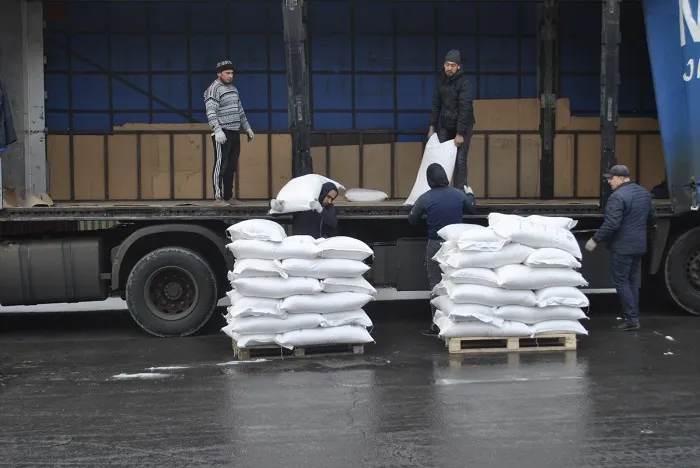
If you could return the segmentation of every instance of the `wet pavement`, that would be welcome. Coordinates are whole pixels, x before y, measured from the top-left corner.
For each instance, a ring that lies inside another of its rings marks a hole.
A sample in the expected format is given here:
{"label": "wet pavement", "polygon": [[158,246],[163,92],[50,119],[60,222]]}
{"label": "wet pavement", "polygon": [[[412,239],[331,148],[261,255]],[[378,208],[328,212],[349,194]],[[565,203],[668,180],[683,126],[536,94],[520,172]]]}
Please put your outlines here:
{"label": "wet pavement", "polygon": [[164,340],[146,336],[122,313],[0,317],[0,466],[263,467],[456,467],[685,467],[696,466],[700,457],[700,418],[698,349],[700,318],[659,309],[646,310],[641,333],[614,333],[609,328],[615,321],[615,301],[594,301],[590,321],[583,322],[592,334],[580,338],[578,351],[449,358],[443,343],[417,333],[424,325],[402,305],[398,313],[373,312],[375,344],[367,345],[365,356],[276,360],[242,363],[233,360],[230,341],[218,330],[220,323],[214,322],[198,337]]}

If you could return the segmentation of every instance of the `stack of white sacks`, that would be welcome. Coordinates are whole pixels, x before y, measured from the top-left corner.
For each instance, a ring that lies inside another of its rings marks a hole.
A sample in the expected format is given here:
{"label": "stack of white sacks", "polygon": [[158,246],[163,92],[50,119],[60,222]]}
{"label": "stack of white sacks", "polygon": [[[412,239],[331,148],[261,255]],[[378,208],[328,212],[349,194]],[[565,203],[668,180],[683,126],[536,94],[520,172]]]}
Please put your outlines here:
{"label": "stack of white sacks", "polygon": [[437,234],[445,241],[433,259],[439,263],[443,273],[442,280],[433,291],[437,296],[431,302],[437,309],[434,320],[443,338],[504,336],[502,337],[532,337],[545,334],[589,334],[578,320],[588,318],[581,308],[589,306],[589,300],[577,287],[589,285],[577,269],[581,267],[581,250],[571,230],[577,222],[569,218],[536,216],[523,217],[493,213],[488,216],[488,227],[465,224],[454,224],[441,229]]}
{"label": "stack of white sacks", "polygon": [[290,349],[296,346],[347,344],[359,344],[374,342],[366,328],[373,324],[362,308],[375,297],[377,291],[361,276],[370,269],[363,261],[374,254],[372,249],[362,241],[343,236],[316,240],[310,236],[288,236],[279,224],[269,220],[253,219],[234,224],[226,230],[231,242],[227,247],[235,257],[234,269],[227,274],[233,289],[228,294],[231,304],[225,317],[228,323],[222,330],[235,341],[239,348],[264,345],[277,345]]}

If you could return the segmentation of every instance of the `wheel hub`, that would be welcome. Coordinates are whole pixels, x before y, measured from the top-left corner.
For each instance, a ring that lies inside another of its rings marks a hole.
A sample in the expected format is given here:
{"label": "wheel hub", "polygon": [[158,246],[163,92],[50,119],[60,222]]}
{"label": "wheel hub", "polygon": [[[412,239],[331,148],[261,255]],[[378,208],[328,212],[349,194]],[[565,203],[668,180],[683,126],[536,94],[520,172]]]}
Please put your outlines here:
{"label": "wheel hub", "polygon": [[147,301],[153,313],[167,320],[176,320],[188,315],[196,305],[198,297],[198,290],[194,279],[189,272],[178,267],[167,267],[154,272],[147,281],[145,293]]}
{"label": "wheel hub", "polygon": [[697,250],[687,257],[685,268],[689,286],[695,290],[700,292],[700,250]]}

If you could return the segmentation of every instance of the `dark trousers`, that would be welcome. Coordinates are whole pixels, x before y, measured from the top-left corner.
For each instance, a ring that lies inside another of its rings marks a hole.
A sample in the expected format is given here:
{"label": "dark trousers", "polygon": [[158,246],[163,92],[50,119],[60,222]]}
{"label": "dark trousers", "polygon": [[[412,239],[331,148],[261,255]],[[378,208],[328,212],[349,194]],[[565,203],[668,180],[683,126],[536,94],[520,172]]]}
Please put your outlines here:
{"label": "dark trousers", "polygon": [[[431,291],[430,299],[432,300],[435,296],[432,292],[432,289],[442,280],[442,271],[438,263],[432,259],[441,247],[442,243],[440,240],[429,239],[426,248],[426,255],[424,261],[427,270],[430,289]],[[435,315],[436,308],[431,304],[432,317]]]}
{"label": "dark trousers", "polygon": [[[473,135],[473,126],[469,126],[465,132],[463,144],[458,148],[455,165],[455,171],[454,186],[459,189],[462,189],[467,183],[468,170],[467,165],[467,158],[471,139]],[[438,133],[438,137],[441,143],[456,137],[456,130],[449,130],[441,127]]]}
{"label": "dark trousers", "polygon": [[233,184],[240,153],[240,132],[231,130],[223,129],[227,139],[223,145],[218,144],[212,135],[212,140],[214,147],[213,183],[215,200],[230,200],[233,196]]}
{"label": "dark trousers", "polygon": [[611,273],[613,285],[615,286],[621,304],[624,320],[634,324],[639,324],[639,310],[640,268],[642,255],[629,255],[612,253],[611,258]]}

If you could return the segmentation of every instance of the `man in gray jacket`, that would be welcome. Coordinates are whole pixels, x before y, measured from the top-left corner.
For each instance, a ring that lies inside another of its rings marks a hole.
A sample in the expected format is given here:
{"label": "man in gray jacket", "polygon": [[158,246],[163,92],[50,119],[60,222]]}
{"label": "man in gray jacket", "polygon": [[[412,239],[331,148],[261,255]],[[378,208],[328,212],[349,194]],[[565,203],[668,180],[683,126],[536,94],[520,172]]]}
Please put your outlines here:
{"label": "man in gray jacket", "polygon": [[640,330],[639,311],[639,296],[641,260],[647,249],[647,230],[656,225],[657,215],[649,191],[630,181],[630,170],[625,165],[615,165],[604,176],[614,191],[608,200],[603,224],[586,244],[587,251],[593,251],[598,244],[605,241],[609,243],[611,254],[611,274],[623,311],[623,322],[613,328],[618,331]]}

